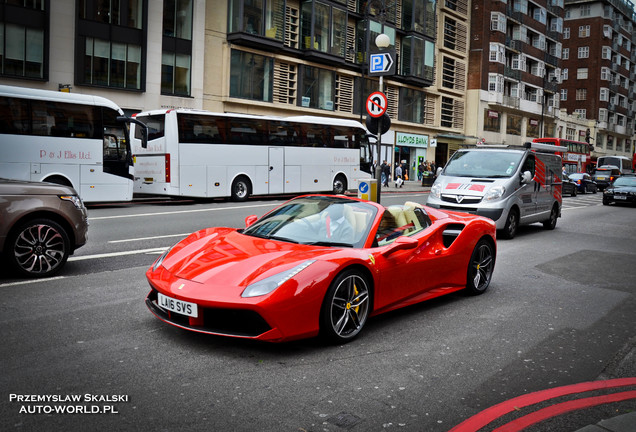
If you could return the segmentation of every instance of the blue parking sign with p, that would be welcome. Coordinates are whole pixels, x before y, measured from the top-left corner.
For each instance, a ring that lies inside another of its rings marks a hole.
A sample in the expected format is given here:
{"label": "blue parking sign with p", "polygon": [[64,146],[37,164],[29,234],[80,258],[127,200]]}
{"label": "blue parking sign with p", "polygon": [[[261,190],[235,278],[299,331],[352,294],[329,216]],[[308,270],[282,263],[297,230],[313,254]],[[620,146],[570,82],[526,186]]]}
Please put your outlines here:
{"label": "blue parking sign with p", "polygon": [[371,55],[371,60],[370,64],[371,72],[383,72],[384,55],[380,54],[375,54],[377,55]]}
{"label": "blue parking sign with p", "polygon": [[383,74],[390,75],[395,73],[395,62],[394,60],[395,56],[394,52],[390,52],[374,53],[369,55],[369,74]]}

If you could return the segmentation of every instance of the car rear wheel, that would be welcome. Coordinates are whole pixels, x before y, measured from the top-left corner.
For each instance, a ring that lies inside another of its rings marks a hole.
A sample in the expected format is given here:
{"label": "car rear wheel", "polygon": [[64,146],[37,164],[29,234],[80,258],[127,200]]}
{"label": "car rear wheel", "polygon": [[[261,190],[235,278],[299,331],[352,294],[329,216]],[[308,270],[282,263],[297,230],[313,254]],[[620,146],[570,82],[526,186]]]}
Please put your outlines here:
{"label": "car rear wheel", "polygon": [[24,275],[31,277],[46,277],[57,273],[63,266],[67,260],[70,253],[70,241],[66,230],[59,224],[51,220],[42,218],[29,221],[23,224],[11,235],[7,252],[9,260],[14,269]]}
{"label": "car rear wheel", "polygon": [[543,224],[544,228],[549,230],[553,230],[556,226],[558,217],[558,204],[555,203],[552,209],[550,214],[550,218],[544,221]]}
{"label": "car rear wheel", "polygon": [[323,302],[321,313],[320,331],[324,337],[333,342],[341,343],[350,341],[358,335],[365,324],[370,312],[371,302],[369,287],[366,277],[360,272],[356,270],[347,270],[337,276],[332,282]]}
{"label": "car rear wheel", "polygon": [[495,250],[493,244],[486,239],[482,239],[476,245],[470,259],[468,270],[466,292],[471,295],[478,295],[484,293],[489,286],[494,269],[495,259]]}
{"label": "car rear wheel", "polygon": [[506,223],[501,233],[501,237],[505,239],[511,239],[515,237],[519,224],[519,211],[515,208],[511,208],[508,215],[507,220],[506,218]]}

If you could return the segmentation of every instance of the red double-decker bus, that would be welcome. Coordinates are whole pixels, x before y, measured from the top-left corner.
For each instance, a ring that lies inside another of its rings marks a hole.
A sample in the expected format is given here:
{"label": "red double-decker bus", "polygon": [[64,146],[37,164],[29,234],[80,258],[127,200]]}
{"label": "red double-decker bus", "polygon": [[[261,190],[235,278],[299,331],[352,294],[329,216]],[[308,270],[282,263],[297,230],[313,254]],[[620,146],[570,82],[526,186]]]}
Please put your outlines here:
{"label": "red double-decker bus", "polygon": [[550,144],[567,147],[568,151],[560,155],[567,173],[590,173],[594,171],[595,165],[591,159],[591,145],[586,142],[557,138],[537,138],[533,140],[533,142]]}

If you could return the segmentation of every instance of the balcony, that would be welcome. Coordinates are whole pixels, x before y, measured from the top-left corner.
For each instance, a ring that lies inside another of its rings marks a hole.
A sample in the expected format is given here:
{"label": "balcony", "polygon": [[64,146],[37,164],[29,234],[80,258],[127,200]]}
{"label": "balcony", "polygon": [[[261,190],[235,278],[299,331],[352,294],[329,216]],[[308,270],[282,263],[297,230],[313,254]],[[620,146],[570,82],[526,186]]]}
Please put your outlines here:
{"label": "balcony", "polygon": [[503,98],[502,105],[509,107],[516,108],[514,109],[519,109],[520,103],[520,99],[519,97],[505,96],[504,94]]}
{"label": "balcony", "polygon": [[522,79],[521,78],[521,70],[513,69],[509,67],[505,67],[504,72],[504,76],[510,78],[518,80]]}

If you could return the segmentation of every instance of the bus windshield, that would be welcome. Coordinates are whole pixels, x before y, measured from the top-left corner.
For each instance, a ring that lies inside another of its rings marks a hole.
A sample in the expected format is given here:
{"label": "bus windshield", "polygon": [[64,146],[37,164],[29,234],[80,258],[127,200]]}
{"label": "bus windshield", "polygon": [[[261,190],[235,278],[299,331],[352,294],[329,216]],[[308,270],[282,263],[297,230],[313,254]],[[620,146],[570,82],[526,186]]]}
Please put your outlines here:
{"label": "bus windshield", "polygon": [[511,177],[517,170],[524,152],[510,151],[497,151],[493,150],[481,151],[474,151],[468,150],[456,152],[449,161],[444,169],[444,174],[448,176],[465,177],[490,178],[504,178]]}

